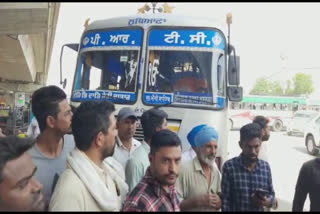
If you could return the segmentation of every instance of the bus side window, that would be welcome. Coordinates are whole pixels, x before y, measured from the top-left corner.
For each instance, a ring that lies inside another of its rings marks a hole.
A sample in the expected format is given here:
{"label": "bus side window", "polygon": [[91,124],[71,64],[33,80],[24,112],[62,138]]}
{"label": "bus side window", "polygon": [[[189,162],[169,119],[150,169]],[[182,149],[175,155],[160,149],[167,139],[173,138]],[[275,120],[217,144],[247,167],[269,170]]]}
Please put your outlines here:
{"label": "bus side window", "polygon": [[85,56],[85,63],[83,65],[83,77],[81,81],[81,88],[85,89],[89,89],[90,81],[90,71],[92,63],[92,59],[91,55],[87,54],[89,55]]}

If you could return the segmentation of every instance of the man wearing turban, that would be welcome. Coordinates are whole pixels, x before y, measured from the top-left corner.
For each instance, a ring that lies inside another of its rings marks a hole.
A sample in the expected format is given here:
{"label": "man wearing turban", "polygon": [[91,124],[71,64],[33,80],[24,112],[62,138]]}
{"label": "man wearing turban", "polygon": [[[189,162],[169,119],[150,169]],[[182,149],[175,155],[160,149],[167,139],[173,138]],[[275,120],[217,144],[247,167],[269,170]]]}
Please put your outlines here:
{"label": "man wearing turban", "polygon": [[221,190],[221,175],[215,163],[215,159],[218,147],[218,143],[219,137],[217,131],[212,127],[204,124],[194,127],[187,136],[187,138],[196,155],[194,159],[187,162],[182,166],[176,185],[177,190],[179,197],[183,199],[180,205],[180,209],[188,211],[218,211],[221,207],[221,200],[220,196]]}

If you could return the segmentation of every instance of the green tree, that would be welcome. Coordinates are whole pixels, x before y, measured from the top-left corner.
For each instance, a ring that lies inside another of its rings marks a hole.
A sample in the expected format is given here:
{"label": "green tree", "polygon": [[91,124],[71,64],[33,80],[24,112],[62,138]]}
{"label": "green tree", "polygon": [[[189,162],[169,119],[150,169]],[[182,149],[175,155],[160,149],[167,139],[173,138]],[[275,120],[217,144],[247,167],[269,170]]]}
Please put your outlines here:
{"label": "green tree", "polygon": [[302,73],[297,73],[293,79],[294,89],[293,88],[293,93],[296,95],[307,95],[311,94],[314,90],[314,89],[312,81],[312,77],[313,76]]}
{"label": "green tree", "polygon": [[286,83],[285,95],[288,96],[293,96],[294,92],[291,86],[291,81],[289,80],[287,80]]}
{"label": "green tree", "polygon": [[253,88],[250,92],[249,94],[254,95],[267,95],[271,93],[272,89],[272,83],[265,78],[258,78]]}
{"label": "green tree", "polygon": [[283,94],[283,89],[279,81],[272,82],[271,80],[267,80],[266,78],[259,78],[256,82],[253,88],[250,92],[249,94],[254,95],[267,95],[282,96]]}
{"label": "green tree", "polygon": [[272,86],[271,91],[271,95],[280,96],[284,95],[282,86],[281,85],[279,80],[277,81],[276,81],[272,83],[271,82]]}

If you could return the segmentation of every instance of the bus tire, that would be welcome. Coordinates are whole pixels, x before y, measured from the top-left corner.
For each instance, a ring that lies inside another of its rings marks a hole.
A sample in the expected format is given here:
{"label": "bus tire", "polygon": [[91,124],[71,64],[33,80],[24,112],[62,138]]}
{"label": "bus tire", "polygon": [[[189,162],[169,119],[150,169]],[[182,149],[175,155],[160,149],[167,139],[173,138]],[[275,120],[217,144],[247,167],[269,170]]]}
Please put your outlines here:
{"label": "bus tire", "polygon": [[316,155],[320,152],[319,151],[316,147],[315,143],[314,138],[312,135],[308,135],[306,139],[306,144],[307,152],[312,155]]}
{"label": "bus tire", "polygon": [[278,132],[282,131],[283,127],[283,122],[281,120],[277,119],[278,120],[275,120],[272,127],[273,131]]}

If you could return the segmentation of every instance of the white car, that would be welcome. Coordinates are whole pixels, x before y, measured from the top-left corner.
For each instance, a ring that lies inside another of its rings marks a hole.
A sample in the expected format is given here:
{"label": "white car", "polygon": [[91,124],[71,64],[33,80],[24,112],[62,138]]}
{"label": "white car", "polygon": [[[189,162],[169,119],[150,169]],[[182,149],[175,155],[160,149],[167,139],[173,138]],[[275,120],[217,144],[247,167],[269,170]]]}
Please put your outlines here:
{"label": "white car", "polygon": [[317,116],[310,121],[305,128],[304,133],[305,144],[307,149],[307,152],[312,155],[315,155],[319,153],[320,147],[320,112]]}
{"label": "white car", "polygon": [[304,133],[304,130],[308,123],[310,123],[318,114],[318,112],[314,111],[310,111],[303,110],[295,112],[292,118],[288,124],[287,130],[287,134],[290,136],[294,134],[302,135],[303,137]]}
{"label": "white car", "polygon": [[254,117],[251,113],[250,111],[245,111],[247,112],[244,112],[232,115],[233,116],[229,117],[228,126],[229,130],[235,129],[239,129],[243,126],[249,123],[252,123],[252,121]]}

